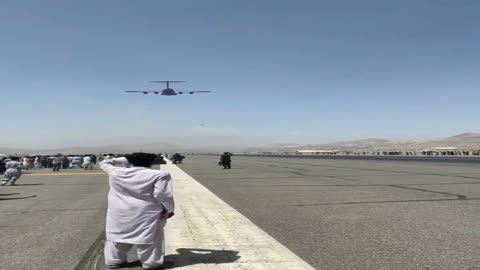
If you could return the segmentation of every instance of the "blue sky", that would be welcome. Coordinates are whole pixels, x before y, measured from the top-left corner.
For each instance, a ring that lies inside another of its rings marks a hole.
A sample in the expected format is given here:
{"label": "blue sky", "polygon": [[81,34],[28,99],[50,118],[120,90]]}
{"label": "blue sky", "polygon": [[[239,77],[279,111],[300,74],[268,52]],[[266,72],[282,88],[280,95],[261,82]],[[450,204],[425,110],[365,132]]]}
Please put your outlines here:
{"label": "blue sky", "polygon": [[[0,2],[0,56],[1,104],[6,116],[2,121],[2,131],[15,136],[3,137],[0,146],[47,147],[101,143],[134,142],[159,139],[183,134],[186,142],[199,144],[231,140],[238,143],[326,142],[373,137],[392,139],[440,138],[464,132],[479,132],[480,68],[480,1],[409,0],[271,1],[244,0],[240,1],[211,0],[143,1],[112,0],[98,1],[9,0]],[[211,90],[213,94],[172,97],[125,94],[123,90],[152,90],[160,88],[147,80],[186,80],[178,89]]]}

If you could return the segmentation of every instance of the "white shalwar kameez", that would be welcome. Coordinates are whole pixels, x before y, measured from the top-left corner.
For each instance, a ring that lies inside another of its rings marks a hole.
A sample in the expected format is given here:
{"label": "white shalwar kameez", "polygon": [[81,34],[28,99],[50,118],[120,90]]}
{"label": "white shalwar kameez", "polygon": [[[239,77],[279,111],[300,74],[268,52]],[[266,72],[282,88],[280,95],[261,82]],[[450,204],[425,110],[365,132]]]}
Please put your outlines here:
{"label": "white shalwar kameez", "polygon": [[8,183],[11,185],[15,185],[16,181],[21,177],[22,173],[21,169],[22,167],[22,163],[18,161],[9,161],[5,163],[6,172],[5,170],[5,172],[1,182],[1,185],[5,185]]}
{"label": "white shalwar kameez", "polygon": [[174,205],[172,181],[169,173],[142,167],[129,167],[125,158],[114,158],[116,159],[105,160],[100,163],[100,168],[108,173],[110,189],[108,196],[108,208],[106,220],[106,230],[105,261],[107,265],[113,264],[118,265],[127,261],[127,253],[134,245],[137,249],[137,254],[144,268],[156,268],[164,263],[165,250],[164,229],[167,220],[161,218],[162,212],[174,213]]}
{"label": "white shalwar kameez", "polygon": [[36,157],[34,163],[34,167],[35,169],[39,169],[41,168],[41,164],[40,159],[39,157]]}
{"label": "white shalwar kameez", "polygon": [[93,163],[91,162],[91,158],[89,156],[85,156],[83,159],[83,162],[82,167],[85,169],[91,169],[89,170],[93,169]]}
{"label": "white shalwar kameez", "polygon": [[83,159],[81,157],[77,156],[75,156],[71,162],[69,166],[69,168],[81,168],[83,163]]}

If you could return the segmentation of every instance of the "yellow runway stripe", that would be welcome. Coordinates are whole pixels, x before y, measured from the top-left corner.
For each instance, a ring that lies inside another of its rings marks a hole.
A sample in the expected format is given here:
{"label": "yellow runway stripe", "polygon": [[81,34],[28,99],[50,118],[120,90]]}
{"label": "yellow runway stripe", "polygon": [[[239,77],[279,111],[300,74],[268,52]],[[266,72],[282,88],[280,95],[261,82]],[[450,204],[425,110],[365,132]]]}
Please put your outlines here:
{"label": "yellow runway stripe", "polygon": [[106,173],[100,172],[96,173],[92,172],[93,173],[41,173],[27,174],[23,174],[23,176],[74,176],[91,175],[106,175]]}

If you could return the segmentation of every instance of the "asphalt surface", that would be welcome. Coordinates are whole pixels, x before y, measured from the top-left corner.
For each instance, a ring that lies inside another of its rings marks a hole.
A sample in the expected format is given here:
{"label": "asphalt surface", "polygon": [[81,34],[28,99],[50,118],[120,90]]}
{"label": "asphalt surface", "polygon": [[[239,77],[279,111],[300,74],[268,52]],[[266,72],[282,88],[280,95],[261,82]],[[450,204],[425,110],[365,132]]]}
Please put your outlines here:
{"label": "asphalt surface", "polygon": [[85,255],[87,251],[98,238],[104,230],[106,207],[106,196],[108,189],[108,182],[105,174],[100,171],[66,170],[54,174],[49,170],[42,170],[38,171],[30,171],[17,182],[18,186],[0,186],[0,269],[17,270],[31,269],[40,270],[62,270],[75,269]]}
{"label": "asphalt surface", "polygon": [[233,170],[223,170],[216,164],[218,156],[188,156],[180,167],[264,230],[317,269],[473,269],[480,269],[480,165],[473,163],[465,163],[327,159],[274,158],[270,157],[233,157]]}

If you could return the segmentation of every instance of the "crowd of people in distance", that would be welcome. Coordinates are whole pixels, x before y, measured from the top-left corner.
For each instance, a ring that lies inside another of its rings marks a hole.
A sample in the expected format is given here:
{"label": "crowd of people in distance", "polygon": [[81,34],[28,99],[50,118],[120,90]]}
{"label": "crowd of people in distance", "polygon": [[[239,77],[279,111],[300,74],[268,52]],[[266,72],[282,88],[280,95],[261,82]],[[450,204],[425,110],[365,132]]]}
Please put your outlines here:
{"label": "crowd of people in distance", "polygon": [[38,170],[46,168],[52,169],[55,173],[61,170],[59,169],[76,168],[82,168],[86,170],[92,170],[97,161],[97,155],[63,155],[59,154],[54,156],[43,155],[31,156],[25,156],[21,157],[17,156],[12,156],[0,155],[0,174],[3,174],[1,185],[15,185],[16,181],[22,176],[22,170]]}
{"label": "crowd of people in distance", "polygon": [[[58,172],[63,169],[79,169],[92,170],[97,163],[106,160],[115,159],[120,157],[124,157],[129,154],[114,154],[113,153],[96,155],[92,154],[74,155],[64,155],[60,154],[54,155],[40,155],[18,156],[10,156],[0,154],[0,175],[3,175],[1,185],[15,185],[15,182],[19,179],[22,174],[22,170],[31,170],[50,169],[54,172]],[[218,165],[223,166],[224,169],[231,169],[231,157],[233,154],[226,152],[221,155]],[[173,164],[181,163],[185,157],[179,153],[175,153],[170,158]],[[163,154],[156,154],[156,157],[152,164],[166,164]],[[169,154],[165,154],[165,158],[169,158]]]}
{"label": "crowd of people in distance", "polygon": [[[26,156],[21,157],[15,156],[0,156],[0,161],[4,164],[10,160],[15,160],[20,162],[22,169],[27,170],[41,169],[48,168],[54,171],[58,171],[61,169],[76,168],[93,169],[93,167],[97,162],[98,157],[92,154],[88,155],[63,155],[59,154],[54,156],[48,155]],[[1,167],[0,170],[1,173]]]}
{"label": "crowd of people in distance", "polygon": [[[74,155],[64,155],[60,154],[54,155],[37,155],[27,156],[5,155],[0,155],[0,173],[4,173],[6,171],[5,164],[10,161],[16,161],[20,162],[19,166],[24,170],[36,170],[48,168],[58,172],[61,169],[78,169],[82,168],[90,171],[97,163],[99,161],[125,156],[125,154],[104,154],[96,155],[92,154]],[[163,158],[163,154],[159,154],[156,156]],[[183,160],[185,156],[181,156]]]}

